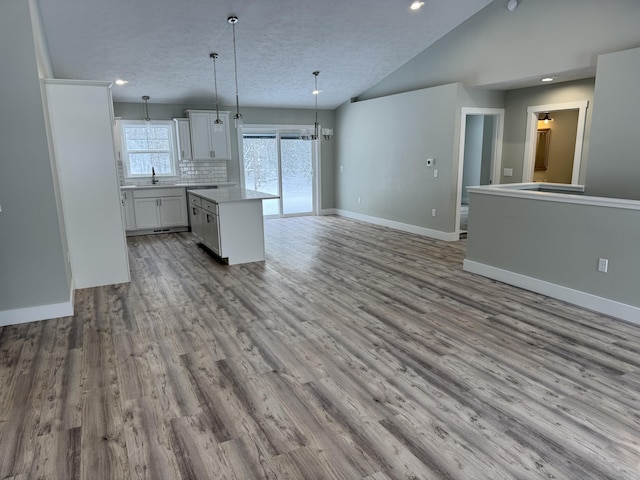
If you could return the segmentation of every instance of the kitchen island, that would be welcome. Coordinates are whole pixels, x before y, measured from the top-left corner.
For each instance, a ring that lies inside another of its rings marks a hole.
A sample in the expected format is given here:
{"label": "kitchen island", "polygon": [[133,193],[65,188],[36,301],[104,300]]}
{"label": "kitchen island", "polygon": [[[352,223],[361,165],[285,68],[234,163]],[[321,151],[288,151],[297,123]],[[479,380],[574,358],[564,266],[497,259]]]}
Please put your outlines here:
{"label": "kitchen island", "polygon": [[262,192],[236,187],[223,187],[225,188],[188,190],[189,218],[192,232],[198,241],[230,265],[261,261],[265,261],[264,232],[262,200],[279,198],[278,196]]}

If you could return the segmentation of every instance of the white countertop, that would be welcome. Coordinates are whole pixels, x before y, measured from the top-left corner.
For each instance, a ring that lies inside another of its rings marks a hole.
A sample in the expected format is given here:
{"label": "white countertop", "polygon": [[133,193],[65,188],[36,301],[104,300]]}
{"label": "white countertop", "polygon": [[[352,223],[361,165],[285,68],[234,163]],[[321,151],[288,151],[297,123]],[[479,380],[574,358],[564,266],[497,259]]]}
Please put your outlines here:
{"label": "white countertop", "polygon": [[121,191],[122,190],[157,189],[158,188],[173,188],[210,189],[217,187],[224,187],[235,186],[237,183],[229,182],[222,182],[220,183],[180,183],[168,184],[160,183],[153,185],[154,184],[132,185],[124,185],[120,186]]}
{"label": "white countertop", "polygon": [[272,199],[279,198],[279,196],[248,189],[243,189],[239,187],[224,187],[226,188],[214,189],[206,189],[188,190],[189,193],[210,201],[217,203],[226,203],[244,201]]}

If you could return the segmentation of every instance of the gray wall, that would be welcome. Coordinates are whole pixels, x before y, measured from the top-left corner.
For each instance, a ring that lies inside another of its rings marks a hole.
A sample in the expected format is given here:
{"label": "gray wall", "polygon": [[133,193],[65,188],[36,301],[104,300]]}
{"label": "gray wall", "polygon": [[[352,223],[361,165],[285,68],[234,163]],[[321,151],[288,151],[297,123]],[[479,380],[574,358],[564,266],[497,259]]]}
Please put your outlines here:
{"label": "gray wall", "polygon": [[[627,304],[640,307],[640,299],[638,295],[638,272],[640,268],[640,257],[637,253],[640,234],[640,211],[596,206],[544,201],[471,193],[471,202],[466,259],[520,274]],[[605,274],[597,271],[598,258],[609,259],[609,272]]]}
{"label": "gray wall", "polygon": [[[339,209],[363,215],[445,232],[453,232],[455,228],[456,194],[458,175],[458,156],[461,107],[500,107],[504,98],[501,93],[482,91],[468,91],[456,83],[366,101],[344,104],[337,110],[336,159],[336,204]],[[425,167],[428,156],[436,159],[435,167]],[[433,176],[434,168],[439,171],[438,179]],[[433,208],[438,212],[436,217],[430,216]]]}
{"label": "gray wall", "polygon": [[505,120],[502,168],[513,168],[513,177],[501,177],[501,183],[516,183],[521,182],[524,157],[527,119],[527,107],[532,106],[588,100],[589,104],[587,111],[585,129],[585,139],[583,144],[582,165],[579,179],[579,183],[584,183],[585,175],[588,165],[588,149],[593,109],[594,87],[595,79],[587,79],[577,81],[513,90],[506,92],[505,107]]}
{"label": "gray wall", "polygon": [[[505,7],[507,0],[496,0],[375,86],[360,95],[359,100],[367,99],[459,81],[466,86],[500,86],[525,79],[538,79],[554,72],[561,73],[560,80],[594,76],[596,55],[640,46],[640,10],[638,0],[522,0],[517,10],[511,14]],[[540,41],[543,33],[550,33],[550,40]]]}
{"label": "gray wall", "polygon": [[484,127],[484,115],[468,115],[466,119],[464,161],[463,169],[462,192],[462,203],[467,204],[469,199],[466,187],[480,185],[481,170],[483,155]]}
{"label": "gray wall", "polygon": [[[240,111],[244,116],[244,124],[285,125],[313,125],[315,118],[314,110],[307,109],[261,108],[241,107]],[[335,154],[334,141],[322,141],[321,148],[321,194],[322,202],[321,209],[330,209],[335,207],[334,176]],[[184,117],[185,109],[197,109],[214,110],[215,106],[211,104],[188,105],[155,104],[149,103],[149,117],[160,120]],[[114,103],[115,116],[127,119],[144,119],[144,107],[142,102],[138,104],[128,103]],[[335,133],[335,111],[319,110],[318,115],[318,121],[325,128],[333,128]],[[240,177],[239,162],[229,162],[228,167],[229,181],[239,182]],[[237,131],[232,124],[230,133],[232,154],[233,158],[238,158],[238,140]],[[221,107],[221,110],[235,112],[235,108],[229,107]]]}
{"label": "gray wall", "polygon": [[638,121],[640,109],[640,48],[599,56],[595,95],[593,125],[589,155],[590,161],[585,184],[586,193],[590,195],[614,197],[630,199],[640,199],[640,130]]}
{"label": "gray wall", "polygon": [[45,116],[38,73],[37,60],[28,2],[24,0],[4,0],[0,5],[0,70],[0,104],[2,108],[0,119],[0,144],[2,148],[0,183],[0,291],[0,311],[69,302],[70,280],[61,231],[61,220],[58,212],[45,121]]}

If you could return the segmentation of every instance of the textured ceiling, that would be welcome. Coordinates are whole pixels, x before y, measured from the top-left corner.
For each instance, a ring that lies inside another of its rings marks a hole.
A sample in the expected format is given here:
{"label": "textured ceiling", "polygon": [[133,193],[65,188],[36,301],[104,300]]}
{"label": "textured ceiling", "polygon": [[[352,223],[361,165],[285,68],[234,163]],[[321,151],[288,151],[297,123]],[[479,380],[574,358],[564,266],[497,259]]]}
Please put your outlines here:
{"label": "textured ceiling", "polygon": [[416,12],[409,10],[409,0],[39,0],[42,17],[55,77],[111,81],[120,78],[130,81],[126,86],[113,86],[114,101],[141,102],[141,95],[149,95],[152,103],[211,103],[213,98],[213,67],[208,53],[217,51],[218,88],[221,106],[235,104],[232,37],[232,26],[226,22],[229,15],[236,15],[239,19],[236,28],[240,106],[310,108],[313,104],[313,70],[319,70],[319,107],[332,109],[371,87],[488,4],[492,0],[426,0],[424,7]]}

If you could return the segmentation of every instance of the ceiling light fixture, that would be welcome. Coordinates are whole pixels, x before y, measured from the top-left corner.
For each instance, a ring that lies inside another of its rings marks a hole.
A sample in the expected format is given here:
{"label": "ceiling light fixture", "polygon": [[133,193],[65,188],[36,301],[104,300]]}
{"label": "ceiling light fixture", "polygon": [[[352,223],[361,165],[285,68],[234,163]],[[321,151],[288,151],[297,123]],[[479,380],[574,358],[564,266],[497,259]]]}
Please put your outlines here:
{"label": "ceiling light fixture", "polygon": [[320,126],[318,120],[318,96],[320,92],[318,88],[318,79],[319,71],[315,71],[312,73],[314,77],[314,88],[312,92],[315,98],[315,119],[313,132],[310,134],[307,130],[300,136],[304,140],[316,140],[320,138],[327,140],[331,140],[333,137],[333,130],[328,128],[322,128],[320,132]]}
{"label": "ceiling light fixture", "polygon": [[545,112],[543,117],[541,113],[540,116],[542,116],[542,118],[540,118],[538,119],[544,122],[544,124],[549,124],[549,123],[554,121],[554,119],[550,117],[550,116],[549,112]]}
{"label": "ceiling light fixture", "polygon": [[144,102],[144,108],[145,116],[144,120],[147,122],[149,122],[151,120],[149,116],[148,109],[148,100],[151,98],[147,95],[143,95],[142,98]]}
{"label": "ceiling light fixture", "polygon": [[219,106],[217,84],[216,58],[218,58],[218,54],[214,52],[209,55],[212,60],[213,64],[214,78],[215,104],[216,108],[216,119],[214,122],[214,131],[223,131],[223,122],[219,116]]}
{"label": "ceiling light fixture", "polygon": [[410,6],[410,9],[415,11],[420,9],[424,4],[424,3],[425,2],[416,0],[415,2],[414,0]]}
{"label": "ceiling light fixture", "polygon": [[507,8],[510,12],[514,12],[518,6],[518,0],[509,0],[507,4]]}
{"label": "ceiling light fixture", "polygon": [[242,127],[243,122],[243,115],[239,111],[238,79],[237,68],[237,57],[236,44],[235,25],[238,21],[238,17],[234,16],[230,16],[227,20],[232,26],[233,38],[234,65],[235,79],[235,86],[236,108],[236,113],[234,116],[235,124],[236,128]]}
{"label": "ceiling light fixture", "polygon": [[124,85],[130,82],[127,81],[122,79],[116,79],[114,83],[117,85]]}
{"label": "ceiling light fixture", "polygon": [[552,77],[546,77],[541,79],[542,82],[550,82],[554,81],[554,78]]}

